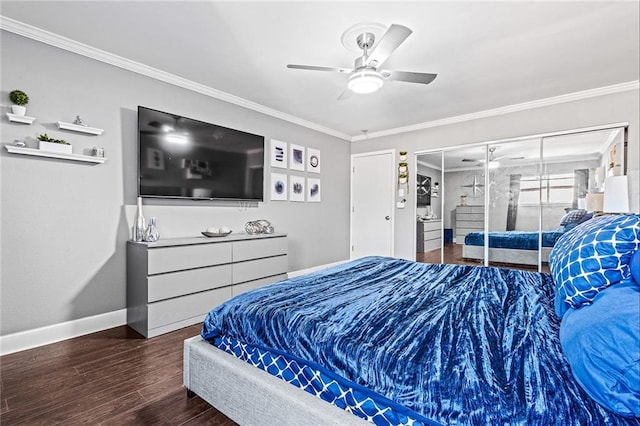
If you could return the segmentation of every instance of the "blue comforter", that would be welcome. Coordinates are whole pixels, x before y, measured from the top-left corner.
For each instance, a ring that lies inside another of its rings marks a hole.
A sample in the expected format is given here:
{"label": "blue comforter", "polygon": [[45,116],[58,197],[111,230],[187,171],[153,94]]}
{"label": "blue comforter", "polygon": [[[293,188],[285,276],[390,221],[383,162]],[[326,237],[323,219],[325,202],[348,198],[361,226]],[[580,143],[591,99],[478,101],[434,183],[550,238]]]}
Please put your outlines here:
{"label": "blue comforter", "polygon": [[305,359],[406,407],[424,417],[445,424],[515,425],[640,424],[636,419],[627,420],[609,413],[587,396],[574,379],[561,350],[559,339],[559,321],[554,315],[552,278],[547,274],[488,267],[424,264],[384,257],[367,257],[328,270],[275,283],[236,297],[211,311],[204,322],[202,336],[212,342],[225,338],[235,339],[259,347],[292,354],[294,358]]}
{"label": "blue comforter", "polygon": [[[539,246],[539,235],[538,231],[533,232],[521,231],[507,231],[503,232],[489,232],[489,247],[496,248],[504,248],[530,250],[538,250]],[[542,231],[542,247],[553,247],[558,239],[563,235],[563,232],[555,231]],[[464,245],[484,246],[484,232],[473,232],[466,235]]]}

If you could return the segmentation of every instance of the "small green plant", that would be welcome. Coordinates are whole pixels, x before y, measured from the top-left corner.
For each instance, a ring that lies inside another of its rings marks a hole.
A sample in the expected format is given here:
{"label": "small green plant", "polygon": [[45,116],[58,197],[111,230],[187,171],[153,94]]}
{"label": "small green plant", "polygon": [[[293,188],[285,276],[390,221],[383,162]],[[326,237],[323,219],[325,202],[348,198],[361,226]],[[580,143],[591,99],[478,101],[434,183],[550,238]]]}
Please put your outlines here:
{"label": "small green plant", "polygon": [[14,90],[9,93],[9,97],[11,101],[14,105],[24,106],[28,104],[29,100],[29,99],[28,95],[24,92],[20,90]]}
{"label": "small green plant", "polygon": [[45,133],[44,133],[40,135],[36,138],[40,141],[54,143],[62,144],[66,145],[70,145],[69,143],[64,140],[51,138]]}

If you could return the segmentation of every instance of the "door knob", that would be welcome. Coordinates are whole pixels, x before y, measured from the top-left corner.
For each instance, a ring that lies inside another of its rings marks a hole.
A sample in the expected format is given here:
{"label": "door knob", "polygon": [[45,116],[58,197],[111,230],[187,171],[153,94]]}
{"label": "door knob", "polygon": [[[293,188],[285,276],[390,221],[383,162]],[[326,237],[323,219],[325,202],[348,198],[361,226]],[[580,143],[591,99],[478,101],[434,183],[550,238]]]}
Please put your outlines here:
{"label": "door knob", "polygon": [[386,217],[385,215],[385,220],[390,220],[390,216],[388,214]]}

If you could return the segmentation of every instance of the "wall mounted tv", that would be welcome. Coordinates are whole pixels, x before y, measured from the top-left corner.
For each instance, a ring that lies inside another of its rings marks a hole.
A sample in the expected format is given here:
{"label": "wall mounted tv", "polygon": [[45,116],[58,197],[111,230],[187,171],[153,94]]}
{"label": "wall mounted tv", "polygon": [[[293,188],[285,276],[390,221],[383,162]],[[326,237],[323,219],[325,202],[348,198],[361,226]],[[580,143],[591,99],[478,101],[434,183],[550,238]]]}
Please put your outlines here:
{"label": "wall mounted tv", "polygon": [[156,197],[201,200],[242,200],[263,201],[264,137],[140,106],[138,110],[139,151],[138,156],[138,194],[143,197]]}

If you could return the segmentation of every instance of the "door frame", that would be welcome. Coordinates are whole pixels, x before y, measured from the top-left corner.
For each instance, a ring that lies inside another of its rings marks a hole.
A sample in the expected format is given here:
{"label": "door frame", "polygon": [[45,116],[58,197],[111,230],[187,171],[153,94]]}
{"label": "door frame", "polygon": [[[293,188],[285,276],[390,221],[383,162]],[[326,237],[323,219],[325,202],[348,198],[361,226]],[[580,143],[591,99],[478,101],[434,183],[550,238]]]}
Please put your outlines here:
{"label": "door frame", "polygon": [[391,256],[395,256],[395,209],[396,187],[396,172],[393,168],[396,161],[396,149],[388,149],[382,150],[355,154],[351,154],[351,159],[350,166],[351,170],[350,175],[350,202],[349,206],[350,222],[349,258],[353,260],[353,236],[354,232],[353,221],[353,208],[354,196],[353,185],[354,161],[356,158],[381,155],[391,155],[391,166],[393,171],[392,175],[393,177],[389,183],[392,195],[389,206],[390,210],[391,233],[390,238],[390,248]]}

